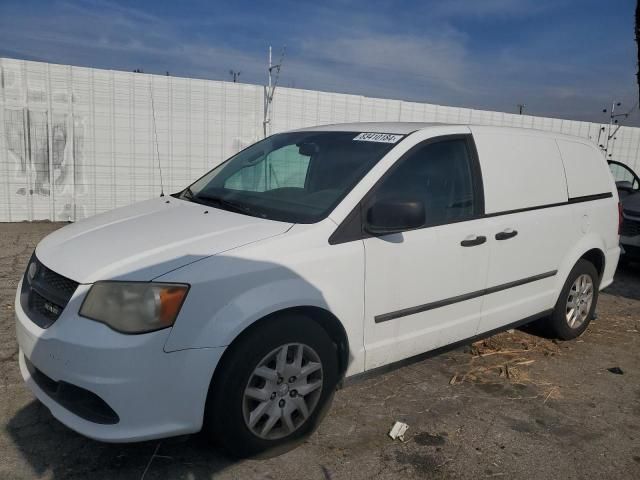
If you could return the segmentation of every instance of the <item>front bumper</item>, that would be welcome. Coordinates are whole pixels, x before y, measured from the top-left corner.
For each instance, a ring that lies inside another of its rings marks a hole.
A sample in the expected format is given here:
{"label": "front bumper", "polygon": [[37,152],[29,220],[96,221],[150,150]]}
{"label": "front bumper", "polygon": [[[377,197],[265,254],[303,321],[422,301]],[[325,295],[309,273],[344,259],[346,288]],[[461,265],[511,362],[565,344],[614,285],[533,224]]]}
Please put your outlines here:
{"label": "front bumper", "polygon": [[[15,305],[16,332],[20,351],[19,360],[22,375],[28,387],[59,421],[82,435],[99,440],[113,442],[137,441],[195,432],[201,430],[207,393],[213,372],[224,351],[224,347],[189,349],[167,353],[163,349],[171,329],[138,335],[127,335],[116,332],[100,323],[78,317],[77,312],[89,286],[80,285],[59,318],[48,329],[42,329],[30,320],[23,310],[17,294]],[[70,385],[91,393],[105,403],[116,415],[116,422],[106,423],[73,410],[44,387],[37,377],[40,373],[55,384]]]}

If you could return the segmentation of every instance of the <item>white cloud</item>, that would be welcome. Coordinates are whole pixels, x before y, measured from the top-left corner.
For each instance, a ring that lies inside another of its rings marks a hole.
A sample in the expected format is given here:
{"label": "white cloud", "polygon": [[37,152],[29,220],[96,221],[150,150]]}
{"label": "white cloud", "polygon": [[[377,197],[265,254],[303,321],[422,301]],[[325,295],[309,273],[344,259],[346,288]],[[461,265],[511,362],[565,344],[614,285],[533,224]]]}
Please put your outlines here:
{"label": "white cloud", "polygon": [[[582,52],[577,44],[569,61],[552,60],[555,39],[538,38],[528,44],[498,46],[491,52],[478,52],[469,36],[452,26],[452,18],[533,15],[551,7],[551,0],[450,0],[422,5],[423,28],[419,30],[406,28],[374,13],[374,7],[362,15],[347,14],[319,5],[301,22],[288,19],[270,27],[275,31],[285,29],[287,20],[292,26],[284,35],[289,46],[280,84],[321,90],[512,111],[517,103],[527,103],[532,113],[596,118],[601,104],[609,101],[609,95],[635,96],[634,88],[627,88],[620,93],[620,74],[606,76],[592,59],[597,52]],[[162,73],[167,70],[176,75],[228,79],[229,68],[242,71],[241,82],[264,83],[267,46],[241,47],[225,38],[195,35],[194,28],[206,25],[209,32],[238,19],[223,17],[165,19],[134,8],[118,5],[102,0],[62,3],[40,11],[0,7],[0,49],[14,56],[64,63],[129,70],[140,68],[151,73]],[[259,28],[261,19],[256,15],[246,17],[247,30]]]}
{"label": "white cloud", "polygon": [[493,17],[498,16],[502,17],[527,16],[540,13],[551,8],[556,7],[561,3],[566,3],[565,0],[448,0],[429,4],[428,9],[435,15],[445,17]]}
{"label": "white cloud", "polygon": [[326,40],[305,41],[303,52],[306,56],[316,58],[322,61],[336,64],[338,69],[350,68],[367,70],[372,74],[383,77],[387,75],[418,78],[426,84],[445,84],[452,90],[464,89],[463,79],[467,54],[465,47],[458,39],[442,37],[436,38],[425,35],[392,35],[370,32],[364,32],[356,35]]}

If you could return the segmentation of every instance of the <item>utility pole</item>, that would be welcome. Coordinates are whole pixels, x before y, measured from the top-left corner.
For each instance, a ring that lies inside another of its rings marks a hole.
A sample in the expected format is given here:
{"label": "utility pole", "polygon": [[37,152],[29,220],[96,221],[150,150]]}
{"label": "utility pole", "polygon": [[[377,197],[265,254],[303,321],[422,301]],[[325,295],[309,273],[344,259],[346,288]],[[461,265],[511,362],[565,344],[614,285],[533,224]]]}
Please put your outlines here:
{"label": "utility pole", "polygon": [[272,70],[272,48],[273,47],[269,46],[268,53],[268,88],[271,89],[272,85],[272,80],[271,76]]}
{"label": "utility pole", "polygon": [[236,83],[239,76],[240,76],[241,72],[239,71],[229,70],[229,74],[231,75],[233,79],[233,83]]}
{"label": "utility pole", "polygon": [[[621,126],[618,121],[618,117],[628,118],[631,111],[624,113],[616,113],[616,107],[619,107],[623,104],[620,102],[612,102],[611,110],[603,109],[603,113],[609,113],[609,123],[607,127],[602,126],[599,133],[598,142],[599,146],[605,153],[607,159],[613,156],[609,152],[610,147],[613,148],[613,144],[616,138],[615,136]],[[606,134],[603,143],[601,143],[601,137],[604,132]],[[636,107],[634,106],[631,110]]]}
{"label": "utility pole", "polygon": [[[264,137],[268,136],[269,127],[271,122],[271,106],[278,81],[286,50],[286,46],[283,47],[278,64],[272,64],[272,47],[269,45],[268,56],[268,84],[265,88],[264,101],[264,109],[263,132]],[[275,70],[275,78],[273,73]]]}
{"label": "utility pole", "polygon": [[517,105],[519,112],[519,114],[522,115],[525,107],[527,106],[524,104],[519,104]]}

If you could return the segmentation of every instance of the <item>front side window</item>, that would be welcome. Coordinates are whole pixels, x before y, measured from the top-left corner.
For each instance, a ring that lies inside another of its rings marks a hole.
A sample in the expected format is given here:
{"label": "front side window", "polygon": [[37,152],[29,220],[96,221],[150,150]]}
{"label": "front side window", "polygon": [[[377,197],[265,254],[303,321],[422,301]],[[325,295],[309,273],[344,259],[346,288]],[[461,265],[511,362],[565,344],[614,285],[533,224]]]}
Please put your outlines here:
{"label": "front side window", "polygon": [[293,132],[274,135],[245,149],[201,178],[180,194],[180,198],[254,216],[289,222],[312,223],[326,217],[344,197],[384,155],[393,148],[401,136],[393,143],[356,139],[360,132]]}
{"label": "front side window", "polygon": [[471,218],[479,213],[480,206],[475,202],[470,157],[465,139],[454,139],[429,143],[410,152],[383,180],[373,193],[372,202],[394,200],[422,201],[425,208],[426,226],[445,224]]}

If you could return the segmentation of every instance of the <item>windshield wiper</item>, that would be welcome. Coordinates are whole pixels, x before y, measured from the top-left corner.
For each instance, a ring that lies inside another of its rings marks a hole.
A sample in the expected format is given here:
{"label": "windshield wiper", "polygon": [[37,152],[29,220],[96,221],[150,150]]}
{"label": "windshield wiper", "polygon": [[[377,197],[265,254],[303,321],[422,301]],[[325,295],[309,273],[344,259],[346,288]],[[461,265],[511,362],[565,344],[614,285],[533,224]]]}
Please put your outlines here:
{"label": "windshield wiper", "polygon": [[226,199],[222,197],[218,196],[203,194],[198,194],[193,197],[194,201],[202,200],[211,205],[215,207],[216,206],[226,210],[244,214],[252,216],[258,216],[265,217],[258,214],[245,204],[238,203],[231,200]]}

